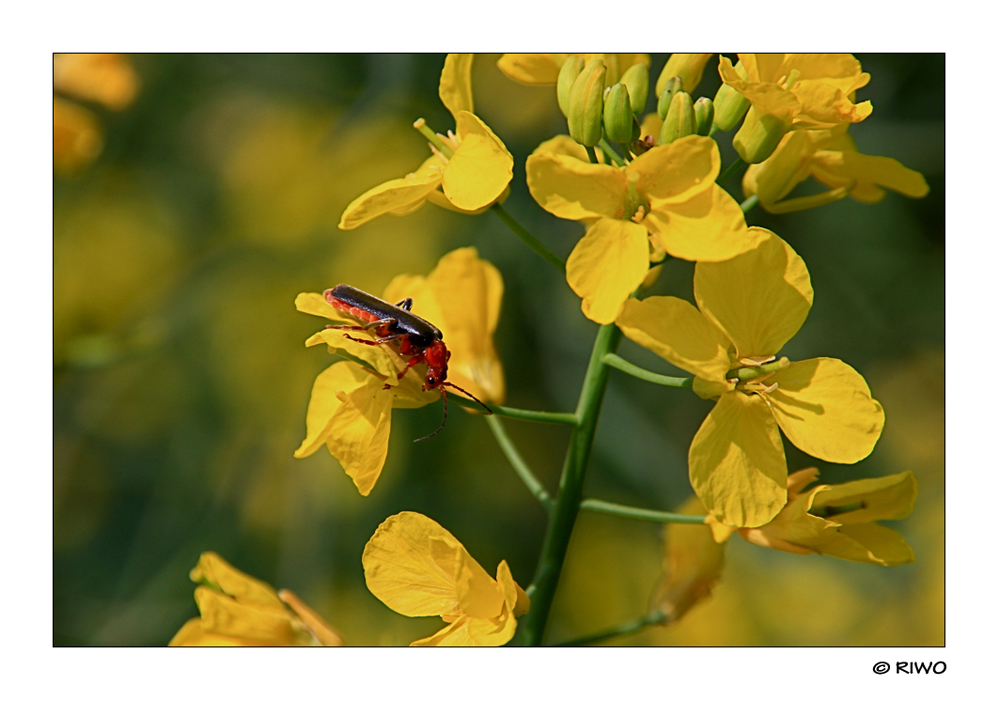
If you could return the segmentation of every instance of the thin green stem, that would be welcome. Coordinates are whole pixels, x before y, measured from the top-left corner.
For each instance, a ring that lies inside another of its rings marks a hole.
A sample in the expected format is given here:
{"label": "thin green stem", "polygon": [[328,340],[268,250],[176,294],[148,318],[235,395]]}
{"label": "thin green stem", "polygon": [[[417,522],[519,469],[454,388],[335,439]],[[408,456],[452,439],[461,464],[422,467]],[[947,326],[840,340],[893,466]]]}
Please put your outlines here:
{"label": "thin green stem", "polygon": [[602,642],[608,639],[637,632],[649,626],[659,624],[665,620],[665,615],[658,611],[654,611],[641,618],[628,622],[620,624],[612,628],[593,634],[558,644],[558,646],[566,646],[577,647]]}
{"label": "thin green stem", "polygon": [[510,229],[529,247],[549,263],[555,267],[564,275],[565,273],[565,262],[553,253],[518,223],[499,203],[494,203],[491,208]]}
{"label": "thin green stem", "polygon": [[622,156],[617,153],[606,139],[601,139],[599,146],[606,156],[617,166],[622,167],[626,165],[625,160]]}
{"label": "thin green stem", "polygon": [[520,454],[515,445],[507,433],[498,415],[486,416],[487,423],[492,431],[497,442],[517,474],[531,493],[550,514],[554,506],[554,501],[545,488],[531,470]]}
{"label": "thin green stem", "polygon": [[583,146],[586,152],[589,160],[591,164],[599,164],[596,154],[594,147],[590,146]]}
{"label": "thin green stem", "polygon": [[705,524],[705,516],[700,516],[657,511],[622,505],[595,499],[584,499],[579,506],[584,510],[639,520],[662,523]]}
{"label": "thin green stem", "polygon": [[[519,420],[575,426],[577,422],[576,414],[536,411],[486,404],[492,413],[497,416]],[[454,394],[448,394],[449,400],[457,403],[464,407],[471,409],[481,409],[479,404],[467,398]]]}
{"label": "thin green stem", "polygon": [[607,365],[645,381],[666,386],[677,387],[691,387],[693,384],[693,378],[685,378],[668,376],[657,374],[639,367],[625,360],[616,354],[608,353],[602,358],[602,362]]}
{"label": "thin green stem", "polygon": [[571,435],[554,509],[545,535],[537,571],[532,585],[531,608],[522,626],[524,644],[531,646],[541,644],[572,532],[582,499],[582,492],[598,419],[609,375],[609,368],[601,359],[616,349],[621,339],[621,332],[615,324],[601,326],[595,340],[576,411],[578,422]]}
{"label": "thin green stem", "polygon": [[723,185],[742,168],[747,165],[745,162],[738,158],[723,171],[721,173],[716,180],[716,184]]}
{"label": "thin green stem", "polygon": [[740,206],[744,214],[751,210],[759,203],[759,199],[757,195],[753,194],[741,203]]}

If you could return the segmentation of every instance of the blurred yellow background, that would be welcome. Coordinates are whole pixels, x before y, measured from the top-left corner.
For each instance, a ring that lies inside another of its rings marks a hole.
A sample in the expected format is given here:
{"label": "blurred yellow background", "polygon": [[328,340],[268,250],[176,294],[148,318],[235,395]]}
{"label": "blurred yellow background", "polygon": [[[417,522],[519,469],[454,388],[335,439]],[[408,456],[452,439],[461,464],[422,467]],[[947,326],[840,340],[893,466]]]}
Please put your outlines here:
{"label": "blurred yellow background", "polygon": [[[141,55],[96,62],[56,60],[54,255],[54,644],[59,645],[163,645],[196,612],[188,573],[204,550],[215,550],[234,566],[277,587],[290,588],[336,627],[348,645],[405,645],[440,628],[440,619],[407,619],[387,609],[365,588],[360,553],[381,520],[404,509],[423,512],[452,532],[490,573],[505,558],[522,586],[531,581],[545,529],[544,513],[512,472],[481,419],[453,410],[446,429],[431,441],[411,443],[438,427],[441,406],[395,413],[388,462],[372,496],[362,498],[325,449],[301,461],[291,456],[305,434],[305,413],[314,377],[331,362],[324,349],[303,347],[322,321],[294,311],[295,295],[346,283],[377,294],[399,273],[427,274],[444,252],[471,244],[505,276],[506,292],[496,341],[505,366],[510,407],[572,411],[595,332],[566,283],[490,214],[466,217],[428,206],[404,218],[386,216],[347,233],[335,227],[345,206],[368,188],[416,169],[429,151],[411,124],[422,115],[437,132],[454,126],[436,95],[443,55],[342,55]],[[917,563],[892,569],[770,551],[733,538],[720,586],[677,625],[612,640],[625,645],[942,645],[944,640],[944,238],[943,55],[858,56],[873,79],[857,98],[874,102],[872,118],[850,129],[863,153],[893,157],[924,174],[932,190],[923,201],[892,195],[873,207],[850,200],[779,218],[754,209],[746,220],[775,230],[804,257],[812,277],[816,302],[802,330],[783,352],[793,359],[826,356],[844,359],[862,373],[886,411],[886,429],[872,457],[855,466],[822,464],[785,443],[790,470],[818,465],[823,481],[836,482],[913,470],[921,491],[912,516],[895,524],[916,551]],[[688,497],[686,448],[711,405],[689,392],[658,387],[615,373],[605,400],[586,495],[646,508],[674,510]],[[578,523],[548,630],[552,643],[578,637],[644,614],[662,566],[662,533],[657,525],[584,512]],[[563,259],[583,232],[578,224],[552,218],[532,201],[524,183],[524,159],[539,142],[566,130],[552,89],[518,85],[498,73],[494,56],[477,57],[473,77],[477,112],[505,142],[516,160],[508,211]],[[568,432],[564,427],[507,422],[508,430],[549,491],[555,491]],[[673,260],[653,291],[691,298],[692,264]],[[656,372],[679,374],[652,354],[625,341],[621,355]],[[696,94],[713,95],[719,82],[713,59]],[[723,164],[734,158],[723,134]],[[667,57],[653,57],[653,78]]]}

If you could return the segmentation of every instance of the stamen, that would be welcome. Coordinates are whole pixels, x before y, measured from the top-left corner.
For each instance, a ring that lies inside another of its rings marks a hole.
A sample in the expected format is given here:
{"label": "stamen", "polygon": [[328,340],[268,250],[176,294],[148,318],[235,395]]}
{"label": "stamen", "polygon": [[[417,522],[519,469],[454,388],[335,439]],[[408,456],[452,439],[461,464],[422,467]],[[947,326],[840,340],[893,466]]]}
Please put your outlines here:
{"label": "stamen", "polygon": [[739,359],[739,363],[748,367],[759,367],[776,359],[776,355],[772,355],[768,356],[750,356]]}

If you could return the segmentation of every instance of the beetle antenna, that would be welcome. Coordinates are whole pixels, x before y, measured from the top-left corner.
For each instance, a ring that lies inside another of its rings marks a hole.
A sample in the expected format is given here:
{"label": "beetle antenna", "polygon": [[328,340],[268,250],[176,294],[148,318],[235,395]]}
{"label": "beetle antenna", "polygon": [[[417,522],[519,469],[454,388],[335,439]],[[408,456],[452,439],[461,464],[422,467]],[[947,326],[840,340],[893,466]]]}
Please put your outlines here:
{"label": "beetle antenna", "polygon": [[[444,382],[443,385],[451,387],[463,393],[483,407],[488,415],[493,413],[489,407],[484,403],[469,392],[460,387],[449,382]],[[443,386],[442,389],[443,392]]]}
{"label": "beetle antenna", "polygon": [[446,398],[447,394],[443,386],[440,387],[444,406],[444,414],[442,422],[439,428],[429,435],[414,440],[414,443],[425,440],[434,436],[444,428],[447,418],[447,400]]}

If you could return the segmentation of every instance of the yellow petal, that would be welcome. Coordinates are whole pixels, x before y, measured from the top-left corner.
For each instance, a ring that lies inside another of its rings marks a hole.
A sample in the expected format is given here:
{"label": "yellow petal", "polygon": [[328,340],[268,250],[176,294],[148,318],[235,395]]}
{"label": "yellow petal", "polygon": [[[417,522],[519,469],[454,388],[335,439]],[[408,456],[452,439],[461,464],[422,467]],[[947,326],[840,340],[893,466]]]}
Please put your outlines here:
{"label": "yellow petal", "polygon": [[470,556],[465,549],[461,548],[455,552],[454,568],[459,604],[462,613],[474,618],[486,619],[498,617],[502,613],[504,605],[504,594],[500,585],[488,575],[481,565]]}
{"label": "yellow petal", "polygon": [[528,186],[532,195],[539,205],[552,214],[565,219],[578,220],[595,217],[619,218],[624,216],[628,188],[624,170],[601,164],[593,164],[573,156],[563,154],[565,136],[556,138],[541,145],[527,160],[526,166]]}
{"label": "yellow petal", "polygon": [[364,193],[349,204],[345,210],[338,225],[340,229],[348,230],[353,229],[383,214],[399,211],[411,211],[441,184],[442,175],[440,171],[429,170],[423,174],[411,174],[405,178],[394,179],[381,184]]}
{"label": "yellow petal", "polygon": [[340,362],[329,367],[316,377],[310,399],[306,418],[307,434],[301,445],[294,453],[294,457],[302,458],[312,454],[327,441],[331,425],[337,410],[342,403],[338,393],[344,395],[366,382],[368,376],[357,365],[347,362]]}
{"label": "yellow petal", "polygon": [[916,559],[914,553],[901,534],[894,530],[874,523],[861,523],[842,527],[835,538],[820,546],[819,551],[827,555],[860,562],[869,562],[886,566],[892,566],[911,563]]}
{"label": "yellow petal", "polygon": [[757,248],[727,261],[716,263],[697,263],[694,277],[694,293],[700,310],[725,332],[734,343],[740,357],[774,355],[800,329],[812,304],[813,294],[808,272],[803,260],[779,237],[764,229],[753,227],[749,230],[762,234],[763,239]]}
{"label": "yellow petal", "polygon": [[471,82],[471,72],[474,54],[447,54],[440,79],[439,92],[440,99],[456,120],[460,111],[474,112]]}
{"label": "yellow petal", "polygon": [[505,383],[503,369],[493,339],[499,317],[504,287],[501,275],[493,265],[479,257],[476,249],[469,247],[455,250],[442,257],[437,266],[427,278],[426,284],[435,302],[445,342],[452,355],[448,368],[448,379],[482,400],[500,404],[505,401]]}
{"label": "yellow petal", "polygon": [[383,389],[383,379],[369,375],[369,379],[362,385],[346,394],[344,400],[336,410],[328,426],[326,442],[328,449],[355,484],[362,496],[368,495],[378,479],[386,461],[391,423],[392,393]]}
{"label": "yellow petal", "polygon": [[602,218],[590,228],[573,250],[566,263],[566,275],[568,283],[575,293],[582,298],[582,311],[586,317],[600,324],[612,323],[620,311],[623,303],[642,281],[648,270],[648,237],[645,228],[632,222]]}
{"label": "yellow petal", "polygon": [[692,305],[684,300],[672,297],[653,296],[642,300],[628,299],[616,322],[629,339],[654,352],[678,367],[700,377],[723,383],[730,366],[729,349],[730,343],[721,331]]}
{"label": "yellow petal", "polygon": [[456,556],[466,549],[445,529],[424,515],[413,512],[402,512],[384,520],[365,547],[362,558],[367,586],[376,597],[396,612],[409,616],[448,615],[456,616],[461,614],[455,568]]}
{"label": "yellow petal", "polygon": [[467,211],[474,210],[490,205],[500,197],[512,178],[513,158],[503,143],[480,119],[470,112],[463,111],[456,114],[457,130],[461,143],[443,171],[443,190],[446,197],[454,206]]}
{"label": "yellow petal", "polygon": [[508,564],[504,559],[498,566],[496,580],[502,588],[505,602],[508,609],[517,617],[524,615],[530,610],[530,601],[523,589],[514,580]]}
{"label": "yellow petal", "polygon": [[838,485],[830,485],[829,489],[817,494],[811,508],[840,507],[861,503],[863,508],[838,513],[832,517],[837,523],[848,524],[880,520],[895,520],[904,518],[911,513],[918,491],[916,482],[912,471],[883,477],[858,480]]}
{"label": "yellow petal", "polygon": [[778,383],[778,389],[768,395],[775,418],[789,440],[802,451],[826,461],[841,463],[855,463],[869,455],[881,434],[885,422],[882,406],[872,398],[868,386],[863,377],[847,364],[837,359],[820,358],[795,363],[777,372],[773,379]]}
{"label": "yellow petal", "polygon": [[462,647],[477,646],[499,646],[504,644],[512,638],[516,628],[516,622],[515,617],[507,613],[497,619],[477,619],[466,616],[460,616],[448,626],[430,637],[413,642],[410,646],[458,646]]}
{"label": "yellow petal", "polygon": [[201,554],[197,564],[190,573],[191,580],[197,583],[207,582],[221,591],[245,604],[263,608],[267,608],[284,613],[284,608],[272,587],[266,583],[242,572],[234,567],[216,553],[210,551]]}
{"label": "yellow petal", "polygon": [[743,190],[745,197],[757,195],[762,206],[766,208],[784,198],[800,183],[808,177],[813,143],[809,136],[813,132],[793,131],[786,134],[773,154],[762,163],[750,165],[743,179]]}
{"label": "yellow petal", "polygon": [[295,304],[296,310],[306,313],[327,318],[342,324],[348,323],[352,323],[347,315],[342,314],[329,304],[321,294],[315,293],[301,293],[296,297]]}
{"label": "yellow petal", "polygon": [[701,80],[705,66],[713,54],[687,54],[673,53],[666,63],[657,81],[655,92],[657,96],[661,93],[669,79],[675,76],[681,79],[682,90],[692,94]]}
{"label": "yellow petal", "polygon": [[747,228],[741,208],[728,193],[713,183],[710,188],[684,201],[661,205],[653,204],[653,209],[643,222],[647,228],[657,234],[665,250],[672,256],[689,260],[711,262],[727,260],[756,248],[762,239],[758,227]]}
{"label": "yellow petal", "polygon": [[794,86],[792,92],[801,105],[793,121],[794,128],[827,129],[842,124],[857,123],[867,118],[874,111],[869,100],[855,105],[847,94],[834,85],[821,81],[805,81]]}
{"label": "yellow petal", "polygon": [[[382,376],[384,383],[393,385],[397,384],[396,376],[405,364],[391,343],[372,345],[361,343],[347,336],[374,341],[377,337],[372,331],[333,329],[325,329],[306,339],[306,348],[326,343],[329,351],[349,360],[357,360],[366,365]],[[340,323],[360,323],[349,319]]]}
{"label": "yellow petal", "polygon": [[695,492],[712,515],[723,524],[739,527],[760,526],[774,518],[786,502],[787,469],[780,435],[769,409],[761,397],[736,391],[722,395],[694,437],[688,454],[690,479]]}
{"label": "yellow petal", "polygon": [[283,588],[278,594],[279,598],[293,610],[305,627],[316,639],[322,646],[344,646],[343,640],[330,624],[292,592]]}
{"label": "yellow petal", "polygon": [[837,180],[841,178],[857,184],[851,191],[851,195],[864,202],[877,202],[885,195],[880,187],[885,187],[911,198],[920,198],[928,194],[929,188],[922,174],[907,168],[895,159],[883,157],[870,156],[851,151],[819,151],[812,158],[815,177],[826,184],[830,184],[830,175],[834,175]]}
{"label": "yellow petal", "polygon": [[637,185],[639,192],[651,200],[654,210],[664,204],[684,201],[715,187],[714,181],[720,170],[720,157],[716,142],[711,138],[691,135],[677,140],[670,144],[656,147],[637,157],[627,167],[627,173],[637,173],[641,176]]}
{"label": "yellow petal", "polygon": [[244,603],[202,585],[195,590],[195,600],[201,613],[202,627],[205,632],[244,640],[246,644],[271,645],[294,645],[297,641],[291,618],[286,609],[278,602],[279,608],[263,607]]}
{"label": "yellow petal", "polygon": [[530,85],[556,84],[561,66],[565,59],[565,54],[505,54],[496,62],[499,69],[510,78],[519,82]]}

